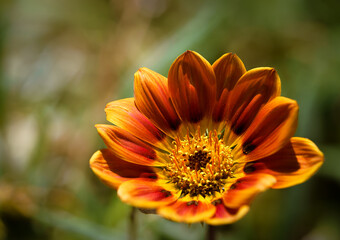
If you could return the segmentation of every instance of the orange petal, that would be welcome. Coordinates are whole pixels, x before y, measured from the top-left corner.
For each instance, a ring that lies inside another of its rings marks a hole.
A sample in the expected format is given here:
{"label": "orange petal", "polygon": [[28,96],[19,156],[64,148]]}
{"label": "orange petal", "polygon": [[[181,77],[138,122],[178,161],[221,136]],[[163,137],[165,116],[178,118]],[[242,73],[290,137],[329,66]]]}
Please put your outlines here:
{"label": "orange petal", "polygon": [[249,210],[249,206],[245,205],[239,208],[229,208],[225,206],[221,200],[217,200],[215,205],[216,211],[213,217],[207,220],[206,221],[207,224],[214,225],[230,224],[235,222],[242,218]]}
{"label": "orange petal", "polygon": [[125,99],[114,101],[107,104],[105,110],[107,116],[107,120],[119,127],[126,130],[133,135],[146,142],[158,147],[163,148],[163,143],[165,136],[165,134],[152,124],[149,119],[142,114],[135,106],[134,99],[132,98]]}
{"label": "orange petal", "polygon": [[286,146],[274,154],[253,163],[248,163],[243,170],[247,173],[264,173],[272,175],[276,178],[277,182],[271,188],[285,188],[304,182],[314,174],[320,167],[323,163],[324,157],[322,153],[314,143],[308,139],[295,137],[294,136]]}
{"label": "orange petal", "polygon": [[215,122],[219,122],[223,121],[226,111],[226,104],[228,101],[229,92],[233,89],[235,85],[242,75],[246,72],[246,68],[245,68],[243,63],[240,58],[235,55],[237,54],[227,53],[221,57],[213,64],[213,68],[216,76],[217,90],[217,101],[215,105],[213,115],[213,119]]}
{"label": "orange petal", "polygon": [[167,83],[167,79],[161,75],[146,68],[140,68],[135,74],[135,81],[134,85],[135,101],[137,108],[157,126],[166,133],[177,130],[181,122],[173,106],[169,95]]}
{"label": "orange petal", "polygon": [[279,77],[275,70],[271,68],[256,68],[246,72],[239,80],[229,95],[228,101],[226,105],[226,118],[230,123],[232,130],[239,135],[245,131],[253,120],[260,108],[266,103],[272,99],[280,95],[281,89],[281,85]]}
{"label": "orange petal", "polygon": [[223,90],[219,98],[216,102],[212,116],[213,121],[218,123],[225,120],[225,117],[227,109],[227,105],[228,101],[229,93],[228,89],[223,89]]}
{"label": "orange petal", "polygon": [[206,220],[210,218],[214,215],[215,211],[215,206],[208,202],[203,200],[204,201],[190,199],[190,197],[185,197],[179,199],[174,203],[170,205],[162,207],[157,209],[157,213],[170,220],[178,222],[184,222],[188,223],[201,222]]}
{"label": "orange petal", "polygon": [[267,104],[261,109],[252,123],[242,137],[242,145],[236,147],[240,150],[236,153],[237,157],[240,161],[253,161],[270,155],[281,149],[289,140],[294,134],[297,126],[298,106],[294,100],[282,97],[277,97]]}
{"label": "orange petal", "polygon": [[177,58],[170,68],[168,76],[169,81],[168,83],[171,97],[175,107],[182,120],[195,123],[200,121],[203,117],[212,111],[212,108],[216,100],[216,81],[214,72],[209,62],[196,52],[187,51]]}
{"label": "orange petal", "polygon": [[257,114],[259,110],[263,105],[264,101],[263,96],[264,95],[258,94],[252,98],[248,104],[248,105],[243,108],[239,108],[235,113],[235,114],[231,119],[230,124],[231,122],[231,129],[236,135],[240,135],[246,131],[246,130],[254,119]]}
{"label": "orange petal", "polygon": [[123,202],[127,203],[139,208],[156,208],[162,206],[167,205],[173,202],[178,198],[178,193],[174,194],[174,193],[167,190],[156,180],[146,179],[136,179],[134,180],[127,181],[120,185],[117,192],[119,196]]}
{"label": "orange petal", "polygon": [[215,62],[212,67],[213,67],[215,73],[217,86],[217,100],[225,88],[227,91],[231,91],[234,87],[237,82],[240,78],[246,71],[246,69],[243,63],[239,57],[236,54],[228,53],[226,54],[225,54],[217,60]]}
{"label": "orange petal", "polygon": [[155,151],[151,147],[128,132],[115,126],[102,124],[98,124],[96,127],[98,132],[104,141],[108,148],[114,152],[117,156],[125,161],[141,165],[154,166],[163,165],[157,160],[157,156]]}
{"label": "orange petal", "polygon": [[213,119],[215,122],[219,122],[223,121],[226,111],[226,104],[228,101],[229,92],[233,89],[235,85],[240,78],[246,71],[245,67],[242,61],[236,55],[231,53],[226,53],[213,64],[213,68],[216,76],[217,88],[217,101],[214,108],[213,115]]}
{"label": "orange petal", "polygon": [[241,178],[237,180],[223,196],[223,201],[225,205],[231,208],[238,208],[244,205],[248,205],[258,193],[262,192],[269,188],[274,184],[275,184],[276,180],[273,176],[265,174],[253,174]]}
{"label": "orange petal", "polygon": [[124,182],[133,179],[131,178],[148,177],[156,177],[155,173],[153,172],[152,168],[145,166],[134,164],[123,160],[114,155],[112,151],[108,149],[103,149],[94,153],[90,160],[90,166],[94,173],[105,183],[110,186],[114,188],[118,188],[118,186]]}

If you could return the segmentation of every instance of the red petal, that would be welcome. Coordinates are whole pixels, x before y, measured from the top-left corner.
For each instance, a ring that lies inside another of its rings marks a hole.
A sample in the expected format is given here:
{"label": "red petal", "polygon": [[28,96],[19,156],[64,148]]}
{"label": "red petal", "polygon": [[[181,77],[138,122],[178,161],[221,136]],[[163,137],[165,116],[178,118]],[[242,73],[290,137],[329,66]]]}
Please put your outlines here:
{"label": "red petal", "polygon": [[183,121],[187,121],[195,123],[200,121],[203,117],[211,112],[216,99],[216,81],[214,72],[210,64],[202,56],[195,52],[187,51],[176,59],[170,68],[168,77],[169,81],[168,83],[171,97],[176,109]]}
{"label": "red petal", "polygon": [[279,151],[272,155],[252,163],[248,163],[243,170],[247,173],[264,173],[272,175],[276,178],[277,182],[271,188],[285,188],[304,182],[314,174],[320,167],[323,163],[324,157],[322,153],[313,142],[308,139],[293,137],[288,144]]}

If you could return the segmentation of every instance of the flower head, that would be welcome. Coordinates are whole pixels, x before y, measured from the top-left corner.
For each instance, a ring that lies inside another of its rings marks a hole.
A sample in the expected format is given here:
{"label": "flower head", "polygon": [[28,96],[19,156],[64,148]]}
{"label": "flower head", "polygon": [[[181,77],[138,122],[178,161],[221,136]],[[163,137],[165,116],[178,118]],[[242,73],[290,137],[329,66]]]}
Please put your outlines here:
{"label": "flower head", "polygon": [[97,151],[90,160],[90,165],[95,174],[103,181],[112,187],[118,189],[118,195],[122,201],[139,208],[156,210],[159,215],[174,221],[191,223],[196,222],[204,222],[215,225],[235,222],[247,213],[251,202],[257,194],[270,188],[285,188],[304,182],[323,164],[323,155],[314,143],[305,138],[293,137],[297,126],[298,106],[295,101],[280,96],[281,89],[279,76],[273,68],[257,68],[246,71],[243,62],[234,54],[225,54],[212,65],[196,52],[187,51],[176,59],[170,68],[167,78],[146,68],[139,69],[135,75],[134,97],[111,102],[105,108],[107,119],[115,125],[95,125],[107,148]]}

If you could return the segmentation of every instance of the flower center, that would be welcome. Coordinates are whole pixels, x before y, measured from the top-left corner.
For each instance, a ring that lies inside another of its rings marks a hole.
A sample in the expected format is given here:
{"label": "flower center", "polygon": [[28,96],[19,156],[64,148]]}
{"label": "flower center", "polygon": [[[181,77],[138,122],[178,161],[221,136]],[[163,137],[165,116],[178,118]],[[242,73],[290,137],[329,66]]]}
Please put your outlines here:
{"label": "flower center", "polygon": [[204,197],[211,196],[224,191],[224,186],[229,179],[233,177],[236,163],[233,159],[233,155],[231,153],[232,149],[228,146],[224,144],[223,140],[219,138],[216,131],[201,135],[199,129],[194,137],[187,134],[186,139],[182,139],[176,138],[173,144],[173,151],[170,155],[171,160],[164,169],[164,173],[171,183],[173,183],[177,189],[182,190],[182,197],[188,194],[192,197],[200,195]]}

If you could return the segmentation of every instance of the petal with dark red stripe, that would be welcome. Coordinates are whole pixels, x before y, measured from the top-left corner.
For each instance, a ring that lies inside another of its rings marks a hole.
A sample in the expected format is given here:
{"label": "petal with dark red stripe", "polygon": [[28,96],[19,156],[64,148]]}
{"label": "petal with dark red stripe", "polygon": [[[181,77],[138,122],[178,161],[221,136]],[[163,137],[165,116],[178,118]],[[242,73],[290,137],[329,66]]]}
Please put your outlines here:
{"label": "petal with dark red stripe", "polygon": [[174,193],[164,188],[164,187],[159,181],[155,180],[139,179],[135,179],[137,180],[132,180],[122,183],[118,189],[118,195],[123,202],[127,203],[139,208],[155,208],[170,204],[175,201],[178,197],[178,193]]}
{"label": "petal with dark red stripe", "polygon": [[246,71],[246,69],[243,63],[239,57],[236,54],[228,53],[226,54],[225,54],[217,60],[215,62],[212,67],[213,67],[215,73],[217,86],[217,98],[219,98],[224,90],[230,91],[233,89],[237,82],[240,78]]}
{"label": "petal with dark red stripe", "polygon": [[133,135],[144,141],[160,148],[164,148],[163,144],[164,142],[165,134],[161,131],[146,117],[135,107],[134,99],[132,98],[125,99],[114,101],[107,104],[105,110],[107,116],[107,120],[119,127],[126,130]]}
{"label": "petal with dark red stripe", "polygon": [[130,180],[134,178],[153,178],[158,176],[154,172],[151,167],[144,166],[131,163],[123,160],[116,156],[111,150],[107,149],[103,149],[94,153],[90,160],[90,166],[94,173],[105,183],[110,186],[117,189],[119,185],[126,181]]}
{"label": "petal with dark red stripe", "polygon": [[232,208],[226,207],[223,203],[221,199],[215,201],[215,205],[216,211],[213,217],[207,220],[206,221],[207,224],[214,225],[230,224],[237,221],[245,215],[249,210],[249,206],[245,205],[239,208]]}
{"label": "petal with dark red stripe", "polygon": [[217,85],[217,102],[214,108],[213,117],[213,121],[218,122],[223,121],[226,111],[226,104],[228,101],[229,92],[233,89],[237,82],[240,78],[246,71],[245,67],[243,63],[239,57],[235,54],[227,53],[220,58],[213,64],[213,68],[215,73]]}
{"label": "petal with dark red stripe", "polygon": [[324,161],[324,157],[322,153],[314,143],[308,139],[304,138],[293,137],[287,145],[273,155],[267,157],[254,162],[246,164],[244,171],[247,173],[264,173],[272,175],[276,178],[277,182],[271,188],[285,188],[304,182],[309,178],[320,168]]}
{"label": "petal with dark red stripe", "polygon": [[275,184],[276,180],[273,176],[266,174],[252,174],[254,175],[249,175],[241,178],[237,180],[223,196],[223,201],[225,205],[231,208],[238,208],[244,205],[248,205],[254,198],[258,194],[264,191],[269,188]]}
{"label": "petal with dark red stripe", "polygon": [[242,137],[242,144],[236,147],[238,151],[235,156],[241,161],[251,161],[259,159],[275,153],[288,143],[290,139],[294,134],[297,126],[298,108],[296,101],[282,97],[277,97],[264,106],[259,112],[254,120]]}
{"label": "petal with dark red stripe", "polygon": [[239,135],[245,131],[251,123],[262,106],[272,99],[280,95],[281,89],[281,85],[279,77],[275,70],[271,68],[256,68],[246,72],[239,80],[233,89],[230,93],[226,107],[226,119],[230,124],[232,130]]}
{"label": "petal with dark red stripe", "polygon": [[135,102],[138,109],[141,112],[147,117],[159,128],[166,133],[177,130],[181,122],[171,102],[168,90],[167,79],[163,76],[157,73],[146,68],[140,68],[135,74],[134,90],[135,96]]}
{"label": "petal with dark red stripe", "polygon": [[208,202],[203,200],[194,200],[189,197],[185,197],[179,199],[174,203],[170,205],[161,207],[162,208],[157,209],[157,213],[173,221],[190,223],[199,222],[206,220],[210,218],[214,215],[215,211],[215,206]]}
{"label": "petal with dark red stripe", "polygon": [[176,109],[183,121],[186,121],[196,123],[203,119],[203,117],[211,112],[216,100],[216,81],[214,72],[209,62],[196,52],[187,51],[176,59],[170,68],[168,76],[168,82],[170,95]]}
{"label": "petal with dark red stripe", "polygon": [[128,132],[115,126],[108,125],[102,124],[97,124],[96,127],[100,135],[104,141],[107,147],[115,153],[119,157],[126,161],[137,164],[141,165],[152,166],[161,166],[163,165],[158,159],[155,151],[151,147]]}

